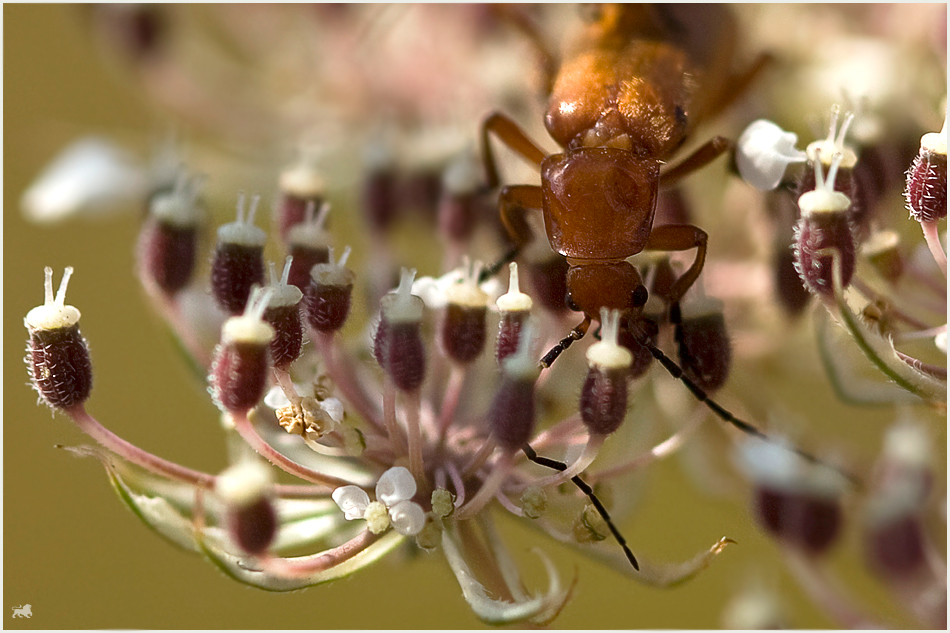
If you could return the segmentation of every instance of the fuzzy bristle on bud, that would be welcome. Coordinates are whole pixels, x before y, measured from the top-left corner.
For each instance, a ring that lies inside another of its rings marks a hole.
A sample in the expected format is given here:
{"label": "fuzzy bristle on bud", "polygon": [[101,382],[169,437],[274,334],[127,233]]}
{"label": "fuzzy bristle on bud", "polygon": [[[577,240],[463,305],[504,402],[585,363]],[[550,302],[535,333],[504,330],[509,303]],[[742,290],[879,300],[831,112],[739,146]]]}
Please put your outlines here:
{"label": "fuzzy bristle on bud", "polygon": [[34,387],[46,403],[51,407],[65,409],[84,402],[89,398],[92,386],[92,367],[86,342],[79,330],[80,313],[75,307],[65,305],[65,295],[69,279],[73,271],[71,267],[66,267],[57,295],[53,295],[52,268],[45,267],[45,300],[43,305],[33,308],[28,312],[24,321],[30,336],[26,359]]}
{"label": "fuzzy bristle on bud", "polygon": [[253,225],[254,216],[259,200],[259,196],[255,196],[251,203],[247,216],[244,215],[244,193],[239,195],[236,222],[223,225],[218,230],[218,237],[211,270],[211,285],[212,293],[220,307],[233,315],[240,314],[247,303],[253,284],[263,285],[264,278],[263,248],[266,241],[266,232]]}
{"label": "fuzzy bristle on bud", "polygon": [[292,229],[306,220],[308,207],[313,206],[319,208],[325,201],[326,187],[323,178],[311,159],[306,157],[284,170],[279,177],[280,198],[276,211],[277,224],[281,240],[287,241]]}
{"label": "fuzzy bristle on bud", "polygon": [[276,368],[286,370],[300,356],[303,340],[303,331],[299,306],[304,294],[295,286],[288,284],[288,277],[292,264],[292,256],[287,256],[281,279],[277,279],[274,263],[270,264],[271,283],[269,287],[272,293],[268,306],[263,315],[264,320],[273,328],[275,334],[270,343],[270,350],[273,363]]}
{"label": "fuzzy bristle on bud", "polygon": [[496,345],[496,361],[501,364],[507,357],[515,353],[519,345],[520,337],[525,323],[530,314],[533,303],[530,296],[520,291],[517,264],[513,262],[509,264],[510,278],[508,292],[496,299],[496,306],[501,315]]}
{"label": "fuzzy bristle on bud", "polygon": [[488,295],[477,286],[481,268],[480,262],[471,262],[466,259],[465,271],[461,280],[446,290],[447,303],[441,329],[441,345],[447,356],[457,363],[466,364],[475,360],[483,351],[486,338],[486,322]]}
{"label": "fuzzy bristle on bud", "polygon": [[420,331],[424,305],[423,299],[410,293],[416,270],[403,269],[397,290],[388,294],[381,299],[380,320],[374,338],[374,354],[378,363],[401,391],[410,392],[420,387],[425,377],[426,362],[425,351]]}
{"label": "fuzzy bristle on bud", "polygon": [[256,288],[249,299],[244,315],[228,319],[222,329],[221,342],[216,349],[211,369],[210,390],[216,404],[223,410],[234,413],[243,413],[257,404],[265,393],[269,370],[269,345],[274,336],[274,329],[263,320],[263,314],[273,293],[271,289]]}
{"label": "fuzzy bristle on bud", "polygon": [[315,214],[316,206],[314,202],[310,202],[307,206],[304,220],[290,229],[287,238],[289,253],[294,259],[287,282],[305,292],[310,283],[311,270],[315,265],[327,263],[329,259],[330,236],[324,227],[329,211],[329,203],[324,203]]}
{"label": "fuzzy bristle on bud", "polygon": [[149,215],[143,226],[139,241],[140,259],[144,275],[166,294],[173,295],[187,286],[191,279],[195,265],[199,226],[202,213],[197,201],[201,181],[196,177],[189,182],[186,173],[180,173],[172,190],[156,194],[149,203]]}
{"label": "fuzzy bristle on bud", "polygon": [[316,330],[322,332],[335,332],[343,326],[349,313],[355,273],[344,266],[351,252],[349,246],[335,263],[333,250],[330,246],[328,253],[328,262],[314,265],[310,272],[308,285],[305,294],[305,307],[308,323]]}
{"label": "fuzzy bristle on bud", "polygon": [[706,392],[711,392],[720,388],[727,380],[731,363],[731,347],[723,313],[723,303],[707,296],[683,303],[681,313],[682,319],[677,330],[680,365],[691,379]]}
{"label": "fuzzy bristle on bud", "polygon": [[534,430],[536,414],[535,399],[535,385],[540,372],[538,361],[531,353],[534,326],[530,320],[523,329],[517,351],[503,361],[501,380],[490,407],[488,415],[489,424],[493,435],[501,446],[510,451],[519,450],[529,439]]}
{"label": "fuzzy bristle on bud", "polygon": [[946,119],[941,133],[927,133],[921,139],[920,150],[907,174],[905,193],[906,205],[912,217],[919,222],[934,222],[947,216],[947,134]]}
{"label": "fuzzy bristle on bud", "polygon": [[589,369],[581,393],[579,407],[582,420],[591,433],[606,435],[617,430],[626,416],[628,400],[627,382],[633,362],[633,356],[630,351],[620,345],[618,339],[621,313],[603,308],[601,312],[602,340],[588,348],[586,355]]}
{"label": "fuzzy bristle on bud", "polygon": [[840,155],[835,155],[826,178],[822,178],[820,161],[815,161],[816,189],[805,193],[798,199],[802,216],[795,228],[795,267],[805,285],[811,292],[833,298],[833,258],[827,251],[832,250],[836,252],[840,267],[842,286],[847,287],[853,275],[855,266],[855,244],[848,212],[850,201],[845,195],[833,189],[835,176],[841,159]]}

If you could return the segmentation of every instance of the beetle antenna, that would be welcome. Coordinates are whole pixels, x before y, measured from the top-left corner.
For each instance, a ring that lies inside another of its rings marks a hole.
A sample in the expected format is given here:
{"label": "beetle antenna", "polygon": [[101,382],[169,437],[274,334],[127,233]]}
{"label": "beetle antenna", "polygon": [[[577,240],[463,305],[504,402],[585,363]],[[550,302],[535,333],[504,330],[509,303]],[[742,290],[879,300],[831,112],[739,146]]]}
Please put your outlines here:
{"label": "beetle antenna", "polygon": [[671,376],[679,380],[687,387],[694,397],[712,411],[720,419],[732,425],[744,433],[783,447],[811,463],[829,468],[837,472],[843,476],[855,486],[861,487],[862,481],[855,475],[838,466],[825,461],[799,448],[779,442],[754,425],[740,419],[715,401],[695,382],[690,378],[680,366],[646,338],[644,334],[636,327],[635,332],[638,342],[647,348],[655,359],[660,362]]}
{"label": "beetle antenna", "polygon": [[[597,497],[590,485],[583,481],[580,476],[576,475],[571,478],[572,483],[585,494],[607,525],[610,531],[623,550],[628,560],[638,572],[640,568],[636,558],[627,544],[626,540],[614,524],[606,508]],[[529,444],[525,444],[521,449],[529,460],[539,465],[562,472],[568,468],[567,464],[547,457],[539,456]]]}
{"label": "beetle antenna", "polygon": [[495,276],[502,268],[514,261],[522,249],[522,245],[518,244],[512,247],[497,261],[489,266],[482,268],[478,278],[478,285]]}

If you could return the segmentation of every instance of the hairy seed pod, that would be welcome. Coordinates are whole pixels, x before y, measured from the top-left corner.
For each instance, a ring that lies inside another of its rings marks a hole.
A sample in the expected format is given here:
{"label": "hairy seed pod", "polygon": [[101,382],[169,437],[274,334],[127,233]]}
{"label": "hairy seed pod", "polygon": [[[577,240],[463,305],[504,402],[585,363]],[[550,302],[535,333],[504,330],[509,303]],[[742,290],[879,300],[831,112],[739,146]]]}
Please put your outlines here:
{"label": "hairy seed pod", "polygon": [[740,445],[740,465],[752,481],[754,487],[753,502],[753,513],[761,527],[778,539],[811,555],[823,554],[836,542],[841,530],[842,519],[841,496],[847,484],[843,477],[829,468],[807,463],[783,446],[758,439],[748,439]]}
{"label": "hairy seed pod", "polygon": [[605,435],[612,433],[618,429],[626,416],[628,400],[628,380],[633,360],[633,354],[618,343],[620,319],[618,311],[608,312],[606,308],[601,310],[602,340],[588,348],[586,355],[588,363],[588,371],[581,393],[579,407],[582,420],[591,433]]}
{"label": "hairy seed pod", "polygon": [[440,330],[440,340],[442,348],[447,356],[457,363],[466,364],[475,360],[481,353],[484,348],[487,334],[486,323],[488,296],[478,286],[477,281],[482,267],[478,264],[466,266],[466,273],[461,281],[449,287],[446,291],[447,303]]}
{"label": "hairy seed pod", "polygon": [[274,336],[269,345],[273,366],[286,371],[300,355],[302,349],[303,335],[300,312],[300,303],[304,294],[296,287],[287,283],[292,264],[292,257],[287,257],[281,280],[277,279],[273,264],[271,264],[271,298],[262,318],[274,329]]}
{"label": "hairy seed pod", "polygon": [[508,357],[517,351],[520,341],[522,332],[529,316],[533,303],[531,297],[520,291],[517,267],[517,263],[513,262],[509,264],[510,273],[509,291],[496,300],[496,306],[501,315],[496,346],[496,361],[500,364]]}
{"label": "hairy seed pod", "polygon": [[351,252],[348,246],[338,262],[333,261],[332,246],[328,254],[328,262],[313,266],[310,275],[310,280],[305,295],[305,307],[308,323],[318,332],[334,332],[342,328],[349,313],[355,273],[344,266]]}
{"label": "hairy seed pod", "polygon": [[488,412],[488,420],[490,429],[497,442],[504,448],[510,451],[517,451],[527,442],[533,433],[536,419],[535,386],[541,369],[536,359],[530,354],[534,327],[530,320],[522,333],[522,337],[516,353],[506,358],[502,363],[502,377]]}
{"label": "hairy seed pod", "polygon": [[755,514],[761,526],[777,538],[799,548],[812,555],[822,554],[828,550],[840,534],[842,519],[839,499],[797,493],[786,490],[761,487],[756,490],[754,506]]}
{"label": "hairy seed pod", "polygon": [[275,538],[279,525],[277,514],[271,498],[272,493],[273,477],[269,468],[256,461],[244,461],[231,466],[217,476],[215,483],[215,491],[225,505],[225,522],[229,536],[240,549],[251,555],[259,555],[265,553]]}
{"label": "hairy seed pod", "polygon": [[312,161],[304,159],[282,171],[279,177],[280,200],[276,208],[276,222],[281,240],[287,242],[291,229],[305,221],[307,217],[307,208],[312,207],[319,209],[325,201],[325,185],[322,177]]}
{"label": "hairy seed pod", "polygon": [[197,178],[189,182],[184,174],[180,174],[172,189],[158,192],[149,201],[149,214],[143,226],[138,245],[143,275],[167,295],[173,295],[184,288],[191,280],[195,265],[199,228],[202,212],[197,203],[200,182]]}
{"label": "hairy seed pod", "polygon": [[269,345],[274,336],[274,329],[263,320],[262,316],[273,291],[257,289],[252,295],[243,315],[228,319],[222,328],[222,338],[215,351],[209,378],[212,395],[217,406],[223,410],[233,413],[244,413],[258,403],[266,391],[270,366]]}
{"label": "hairy seed pod", "polygon": [[543,308],[549,311],[557,313],[566,311],[567,283],[566,279],[569,266],[565,258],[552,253],[548,257],[538,260],[525,261],[525,266],[530,286],[533,290],[532,294]]}
{"label": "hairy seed pod", "polygon": [[423,314],[423,299],[410,293],[415,271],[403,269],[398,289],[388,294],[381,299],[380,321],[374,339],[374,353],[377,360],[399,390],[409,392],[419,389],[425,377],[426,362],[425,351],[421,335],[421,322]]}
{"label": "hairy seed pod", "polygon": [[912,513],[889,516],[868,516],[865,521],[863,536],[865,555],[870,567],[885,577],[900,577],[910,575],[923,569],[926,563],[924,530],[919,516]]}
{"label": "hairy seed pod", "polygon": [[324,227],[329,210],[329,205],[324,203],[315,214],[315,204],[308,204],[304,220],[290,229],[287,238],[289,254],[294,258],[287,281],[305,293],[310,283],[310,277],[313,267],[318,264],[328,263],[331,239]]}
{"label": "hairy seed pod", "polygon": [[932,133],[925,134],[921,139],[920,150],[907,174],[905,193],[906,205],[912,217],[919,222],[934,222],[947,216],[947,169],[946,122],[942,134]]}
{"label": "hairy seed pod", "polygon": [[727,380],[731,363],[731,347],[722,311],[723,305],[721,301],[705,297],[700,300],[684,303],[682,307],[682,320],[677,330],[679,359],[681,366],[688,376],[703,390],[710,393],[720,388]]}
{"label": "hairy seed pod", "polygon": [[481,166],[473,154],[466,152],[451,163],[444,172],[442,178],[442,191],[438,206],[438,221],[440,232],[447,240],[454,242],[464,242],[470,239],[477,218],[481,213],[482,199],[478,192],[482,184]]}
{"label": "hairy seed pod", "polygon": [[262,285],[264,281],[263,249],[266,241],[266,235],[264,231],[253,225],[253,217],[260,198],[256,196],[253,200],[246,221],[244,217],[244,197],[241,193],[238,204],[238,217],[236,222],[221,226],[218,230],[218,239],[212,263],[211,274],[211,285],[212,293],[221,308],[233,315],[241,314],[248,301],[253,284]]}
{"label": "hairy seed pod", "polygon": [[87,344],[79,329],[80,312],[72,306],[65,305],[65,292],[73,269],[67,266],[55,299],[52,288],[52,268],[45,267],[45,289],[46,299],[43,305],[34,308],[28,312],[24,321],[30,336],[25,362],[30,369],[32,384],[44,401],[52,408],[66,409],[86,401],[91,394],[92,382],[92,367]]}
{"label": "hairy seed pod", "polygon": [[847,211],[851,203],[846,196],[832,189],[837,165],[841,159],[838,154],[833,161],[826,180],[821,178],[820,163],[815,161],[817,189],[802,195],[798,200],[802,216],[795,228],[795,266],[806,287],[813,293],[832,298],[834,294],[833,283],[833,257],[830,252],[836,253],[841,275],[842,288],[848,287],[855,269],[855,244]]}

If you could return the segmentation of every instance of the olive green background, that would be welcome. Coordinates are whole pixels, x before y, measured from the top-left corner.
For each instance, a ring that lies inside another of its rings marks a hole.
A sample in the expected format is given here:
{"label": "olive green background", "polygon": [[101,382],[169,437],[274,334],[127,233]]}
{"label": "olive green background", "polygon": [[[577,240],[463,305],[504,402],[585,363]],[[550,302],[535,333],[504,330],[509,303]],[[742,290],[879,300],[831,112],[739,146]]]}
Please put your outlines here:
{"label": "olive green background", "polygon": [[[463,599],[455,579],[438,554],[408,560],[399,553],[345,581],[290,594],[272,594],[239,585],[196,556],[181,552],[149,532],[116,498],[97,462],[77,459],[53,446],[85,442],[69,420],[37,405],[22,364],[25,312],[43,300],[43,266],[53,266],[57,285],[64,266],[76,266],[67,301],[80,308],[96,371],[89,410],[114,432],[154,453],[212,473],[225,466],[225,452],[215,410],[203,390],[192,382],[143,299],[133,274],[133,245],[138,230],[135,216],[41,228],[24,222],[17,201],[28,182],[67,142],[87,133],[114,132],[141,140],[161,127],[161,121],[122,78],[103,64],[78,7],[6,5],[4,9],[4,577],[3,624],[14,628],[481,628]],[[784,591],[793,625],[819,627],[832,625],[804,601],[782,569],[776,547],[754,529],[743,506],[697,494],[675,462],[654,467],[637,516],[627,516],[621,526],[636,553],[655,560],[683,560],[726,534],[740,542],[696,580],[670,591],[645,588],[554,543],[541,541],[565,578],[580,575],[574,597],[554,625],[567,628],[715,628],[724,604],[752,579],[760,578]],[[835,426],[827,432],[856,438],[857,448],[871,455],[890,416],[849,409],[834,402],[819,376],[805,376],[783,389],[787,407],[806,417],[821,408]],[[505,518],[512,548],[535,572],[540,565],[524,551],[537,543],[536,533]],[[894,614],[879,587],[860,574],[854,580],[862,599]],[[842,561],[857,556],[857,543],[850,536],[837,552]],[[12,607],[31,603],[33,618],[11,620]]]}

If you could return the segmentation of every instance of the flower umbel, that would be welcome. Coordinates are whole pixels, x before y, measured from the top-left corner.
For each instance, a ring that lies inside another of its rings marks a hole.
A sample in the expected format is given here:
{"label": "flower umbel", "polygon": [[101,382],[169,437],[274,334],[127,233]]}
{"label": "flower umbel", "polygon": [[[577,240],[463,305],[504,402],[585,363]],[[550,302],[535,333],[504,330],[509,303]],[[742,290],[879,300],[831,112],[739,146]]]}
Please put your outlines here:
{"label": "flower umbel", "polygon": [[[945,510],[942,454],[925,450],[946,412],[945,186],[939,171],[946,132],[926,134],[942,107],[922,89],[917,108],[893,109],[849,94],[851,115],[834,105],[826,138],[799,152],[794,143],[830,104],[790,68],[807,53],[779,49],[781,63],[733,69],[711,87],[702,73],[689,73],[681,106],[656,76],[636,77],[659,90],[653,117],[668,127],[622,128],[646,94],[618,94],[579,132],[566,129],[584,107],[571,90],[598,95],[629,69],[625,55],[662,67],[663,55],[639,57],[640,24],[685,35],[658,37],[677,64],[704,60],[703,43],[737,12],[756,33],[785,8],[692,8],[602,7],[579,18],[561,8],[496,6],[394,7],[403,19],[370,19],[369,7],[260,8],[259,19],[230,13],[218,35],[241,34],[227,55],[212,38],[172,55],[186,8],[92,9],[106,38],[159,16],[172,17],[147,38],[109,40],[150,95],[189,122],[172,170],[87,150],[69,157],[37,186],[73,200],[27,197],[28,212],[42,220],[90,213],[99,200],[144,209],[134,272],[215,406],[227,443],[227,467],[206,472],[159,457],[113,433],[92,416],[117,368],[104,357],[93,359],[64,296],[70,267],[56,296],[47,268],[44,303],[27,314],[30,379],[43,400],[97,443],[68,450],[100,459],[122,501],[149,526],[241,582],[271,591],[291,591],[349,576],[380,561],[447,564],[472,612],[486,623],[545,625],[561,614],[577,583],[546,538],[605,562],[647,591],[680,585],[699,573],[727,574],[717,556],[770,554],[765,568],[784,563],[828,619],[808,626],[943,626],[939,602],[946,594],[938,527]],[[889,612],[840,592],[832,556],[863,570],[896,600]],[[800,624],[769,590],[750,597],[729,621]],[[570,71],[585,59],[568,49],[560,60],[544,43],[568,40],[563,15],[585,45],[598,42],[621,57],[597,56],[596,73]],[[83,332],[95,340],[114,317],[80,301],[84,288],[69,292],[86,316]],[[651,498],[664,508],[685,507],[675,529],[642,523],[656,514]],[[508,545],[513,522],[536,532],[530,555]],[[714,134],[703,115],[729,105],[723,135],[688,154]],[[750,522],[716,514],[729,498],[745,501]],[[736,137],[735,173],[707,163],[729,146]],[[642,626],[697,626],[674,610]],[[436,39],[446,59],[431,59],[419,46],[419,32]],[[698,582],[668,594],[708,593],[721,606],[729,600]],[[188,145],[204,141],[197,128],[216,136],[214,159]],[[545,126],[563,147],[554,154],[534,143]],[[531,77],[555,98],[546,111],[527,86]],[[603,205],[630,225],[599,225]],[[808,109],[788,113],[785,84]],[[76,187],[75,171],[99,175],[93,187]],[[562,192],[553,164],[571,174],[569,195]],[[678,464],[691,486],[664,475]],[[750,585],[717,575],[717,588]],[[877,441],[894,418],[901,421],[887,441]],[[901,188],[916,222],[901,210]],[[674,563],[655,560],[664,547]],[[255,214],[262,200],[274,213]]]}

